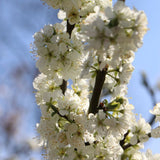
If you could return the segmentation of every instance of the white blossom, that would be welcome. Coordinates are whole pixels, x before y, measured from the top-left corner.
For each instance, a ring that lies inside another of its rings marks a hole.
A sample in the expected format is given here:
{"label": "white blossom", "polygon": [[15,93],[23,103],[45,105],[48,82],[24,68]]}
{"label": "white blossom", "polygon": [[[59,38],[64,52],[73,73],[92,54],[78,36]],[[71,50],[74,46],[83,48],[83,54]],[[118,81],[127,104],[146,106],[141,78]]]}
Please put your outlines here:
{"label": "white blossom", "polygon": [[160,138],[160,126],[156,127],[156,128],[151,130],[151,137],[156,138]]}
{"label": "white blossom", "polygon": [[150,113],[154,114],[156,117],[155,121],[158,122],[156,121],[160,122],[160,103],[157,103],[155,107],[152,109],[154,110],[150,110]]}
{"label": "white blossom", "polygon": [[[123,159],[140,160],[156,160],[160,159],[160,155],[154,155],[148,150],[145,154],[138,151],[143,147],[143,143],[147,141],[150,137],[159,138],[160,134],[159,126],[153,130],[151,127],[142,117],[137,121],[133,112],[134,106],[128,103],[127,92],[127,85],[134,69],[132,65],[134,58],[134,53],[142,45],[143,37],[147,30],[147,18],[143,11],[128,8],[123,1],[118,1],[113,6],[111,0],[43,0],[47,4],[52,7],[59,10],[58,17],[63,22],[52,25],[46,25],[38,32],[34,34],[33,52],[37,57],[37,61],[36,65],[40,73],[34,80],[33,85],[36,90],[35,95],[37,102],[40,107],[42,116],[40,122],[37,126],[37,131],[40,135],[41,145],[45,147],[47,159],[52,160],[119,160]],[[92,94],[94,90],[94,86],[97,80],[97,72],[105,72],[103,89],[110,92],[110,98],[105,99],[102,94],[96,107],[96,113],[88,113]],[[160,121],[160,102],[150,112],[156,116],[156,121]]]}

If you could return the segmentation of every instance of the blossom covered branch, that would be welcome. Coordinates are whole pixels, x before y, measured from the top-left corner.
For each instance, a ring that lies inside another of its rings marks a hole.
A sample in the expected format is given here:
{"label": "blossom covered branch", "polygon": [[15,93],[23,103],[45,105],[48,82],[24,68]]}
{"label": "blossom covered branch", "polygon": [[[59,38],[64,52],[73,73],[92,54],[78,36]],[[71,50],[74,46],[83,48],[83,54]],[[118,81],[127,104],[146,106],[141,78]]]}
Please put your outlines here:
{"label": "blossom covered branch", "polygon": [[[151,127],[141,116],[137,122],[134,112],[134,106],[129,103],[127,96],[127,85],[134,69],[132,65],[134,58],[134,54],[143,42],[143,37],[147,30],[147,19],[145,13],[135,9],[131,9],[125,5],[124,1],[119,1],[113,6],[111,0],[43,0],[50,6],[56,9],[59,9],[58,18],[62,20],[61,23],[46,25],[38,32],[34,34],[34,41],[32,51],[37,57],[36,65],[41,73],[34,81],[33,85],[36,90],[36,99],[37,103],[40,107],[42,116],[40,122],[37,126],[37,130],[46,149],[47,160],[98,160],[143,159],[147,160],[154,159],[160,159],[160,155],[152,155],[150,150],[145,153],[139,151],[150,137],[159,138],[160,128],[151,129]],[[158,103],[151,113],[156,116],[156,121],[160,121],[159,117],[160,113],[160,107]],[[105,97],[101,97],[102,88],[110,91],[110,98]],[[67,88],[67,82],[72,86]]]}

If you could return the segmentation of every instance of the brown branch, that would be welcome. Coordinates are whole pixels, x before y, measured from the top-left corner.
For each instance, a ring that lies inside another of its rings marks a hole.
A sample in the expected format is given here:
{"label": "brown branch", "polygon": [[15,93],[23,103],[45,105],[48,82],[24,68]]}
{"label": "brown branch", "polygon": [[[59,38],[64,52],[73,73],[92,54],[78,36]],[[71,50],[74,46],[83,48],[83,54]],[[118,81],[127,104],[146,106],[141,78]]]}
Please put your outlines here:
{"label": "brown branch", "polygon": [[[71,39],[71,34],[73,29],[74,29],[75,24],[73,25],[70,24],[68,20],[67,21],[67,32],[69,35]],[[63,94],[64,95],[67,88],[67,81],[63,79],[63,81],[61,85],[60,86],[61,89]]]}
{"label": "brown branch", "polygon": [[94,87],[92,97],[91,99],[89,108],[88,113],[91,113],[96,114],[98,111],[98,106],[101,93],[102,89],[105,79],[106,73],[107,73],[107,69],[105,67],[102,71],[98,70],[97,73]]}
{"label": "brown branch", "polygon": [[64,95],[67,88],[67,81],[63,79],[63,81],[61,85],[60,86],[61,89],[63,94]]}
{"label": "brown branch", "polygon": [[121,143],[119,143],[121,147],[125,150],[124,146],[126,137],[128,136],[129,132],[128,130],[124,135],[124,138],[119,142]]}
{"label": "brown branch", "polygon": [[[128,149],[130,147],[135,146],[129,143],[125,145],[125,140],[129,133],[129,130],[124,136],[124,138],[120,141],[120,145],[123,149],[124,150]],[[151,133],[148,133],[147,135],[150,139],[151,137]],[[140,143],[140,140],[138,139],[137,143],[134,145],[138,145],[136,144]]]}
{"label": "brown branch", "polygon": [[70,38],[71,36],[72,31],[74,28],[75,24],[71,25],[67,19],[67,33],[69,33]]}

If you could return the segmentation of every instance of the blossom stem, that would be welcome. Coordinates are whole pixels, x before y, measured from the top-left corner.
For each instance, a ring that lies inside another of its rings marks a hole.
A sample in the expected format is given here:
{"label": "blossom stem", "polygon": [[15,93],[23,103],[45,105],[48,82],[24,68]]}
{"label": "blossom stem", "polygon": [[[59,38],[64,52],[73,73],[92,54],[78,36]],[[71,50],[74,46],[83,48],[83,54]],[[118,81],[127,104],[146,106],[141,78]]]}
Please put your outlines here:
{"label": "blossom stem", "polygon": [[100,97],[100,96],[102,89],[105,79],[105,78],[107,71],[105,67],[102,71],[98,70],[97,72],[96,79],[93,91],[92,97],[91,99],[89,108],[88,113],[91,113],[96,114],[98,111],[98,105]]}
{"label": "blossom stem", "polygon": [[108,70],[108,74],[110,72],[119,72],[119,68],[116,69]]}

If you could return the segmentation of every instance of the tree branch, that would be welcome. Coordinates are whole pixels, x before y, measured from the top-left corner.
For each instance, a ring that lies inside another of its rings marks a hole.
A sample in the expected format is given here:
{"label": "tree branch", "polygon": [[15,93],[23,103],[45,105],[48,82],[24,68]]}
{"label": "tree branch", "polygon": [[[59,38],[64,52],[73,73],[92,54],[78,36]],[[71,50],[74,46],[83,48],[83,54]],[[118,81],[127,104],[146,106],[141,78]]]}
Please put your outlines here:
{"label": "tree branch", "polygon": [[97,73],[96,79],[93,91],[92,97],[91,99],[89,108],[88,113],[91,113],[96,114],[98,111],[98,105],[102,89],[105,79],[106,74],[107,72],[107,68],[104,68],[102,71],[98,70]]}
{"label": "tree branch", "polygon": [[121,1],[125,2],[125,0],[118,0]]}
{"label": "tree branch", "polygon": [[61,85],[60,86],[61,89],[63,94],[64,95],[67,88],[67,81],[63,79],[63,81]]}
{"label": "tree branch", "polygon": [[[150,85],[148,81],[147,77],[145,73],[142,73],[142,83],[147,90],[151,97],[153,106],[157,105],[156,104],[156,100],[154,91]],[[153,125],[155,118],[156,118],[155,115],[151,117],[149,121],[149,124],[152,125]]]}
{"label": "tree branch", "polygon": [[[75,24],[73,25],[70,24],[68,20],[67,21],[67,32],[69,35],[71,39],[71,34],[73,29],[74,29]],[[60,86],[61,89],[63,94],[64,95],[67,88],[67,81],[63,79],[63,81],[61,85]]]}
{"label": "tree branch", "polygon": [[[124,136],[124,138],[120,141],[120,145],[123,149],[124,150],[128,149],[130,147],[135,146],[133,145],[129,143],[125,145],[125,140],[127,137],[129,133],[129,130]],[[148,133],[147,135],[150,139],[151,137],[151,133]],[[138,138],[138,140],[137,143],[134,145],[136,145],[141,142]]]}
{"label": "tree branch", "polygon": [[71,39],[71,34],[73,29],[74,29],[75,24],[71,25],[67,19],[67,34],[68,32]]}

